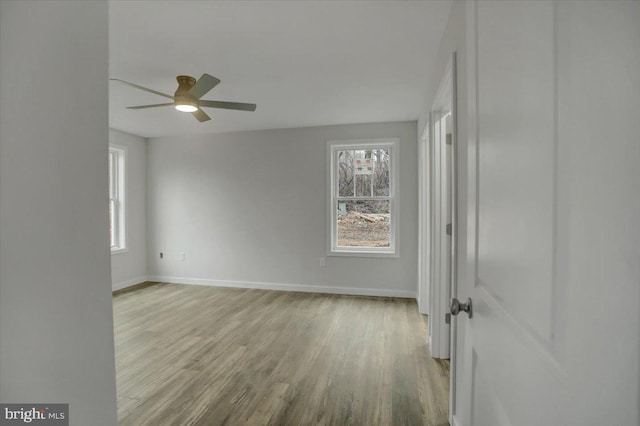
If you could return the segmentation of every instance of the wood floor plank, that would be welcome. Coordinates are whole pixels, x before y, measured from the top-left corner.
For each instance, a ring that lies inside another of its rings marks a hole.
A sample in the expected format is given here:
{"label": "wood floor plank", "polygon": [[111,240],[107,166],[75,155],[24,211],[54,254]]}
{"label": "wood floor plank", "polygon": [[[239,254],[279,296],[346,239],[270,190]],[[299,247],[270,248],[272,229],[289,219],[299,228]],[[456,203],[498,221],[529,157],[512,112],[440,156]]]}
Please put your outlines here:
{"label": "wood floor plank", "polygon": [[427,342],[428,325],[412,300],[222,288],[155,283],[117,294],[113,298],[119,424],[126,426],[200,425],[205,426],[228,425],[418,425],[439,426],[448,424],[448,364],[431,359]]}

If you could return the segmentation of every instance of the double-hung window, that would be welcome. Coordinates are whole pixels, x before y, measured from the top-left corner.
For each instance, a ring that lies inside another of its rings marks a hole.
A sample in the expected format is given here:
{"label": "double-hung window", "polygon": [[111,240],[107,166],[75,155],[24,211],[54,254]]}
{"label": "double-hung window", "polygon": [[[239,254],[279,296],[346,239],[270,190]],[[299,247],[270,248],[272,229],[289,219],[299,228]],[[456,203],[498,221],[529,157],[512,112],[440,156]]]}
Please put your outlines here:
{"label": "double-hung window", "polygon": [[109,150],[109,230],[111,253],[113,254],[126,251],[126,235],[125,212],[125,172],[126,148],[110,145]]}
{"label": "double-hung window", "polygon": [[398,139],[393,139],[379,140],[333,141],[328,143],[329,185],[329,233],[330,255],[375,256],[389,256],[394,257],[398,255],[398,210],[397,205],[398,183]]}

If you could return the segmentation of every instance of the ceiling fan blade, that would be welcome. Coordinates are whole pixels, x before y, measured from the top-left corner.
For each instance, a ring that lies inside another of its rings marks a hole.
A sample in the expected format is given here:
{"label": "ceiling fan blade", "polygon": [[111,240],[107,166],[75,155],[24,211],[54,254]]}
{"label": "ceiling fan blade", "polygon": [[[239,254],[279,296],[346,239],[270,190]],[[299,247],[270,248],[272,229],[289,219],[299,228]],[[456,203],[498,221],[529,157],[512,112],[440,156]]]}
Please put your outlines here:
{"label": "ceiling fan blade", "polygon": [[125,107],[128,109],[143,109],[159,107],[166,106],[170,106],[174,104],[172,103],[165,103],[161,104],[157,104],[147,105],[137,106]]}
{"label": "ceiling fan blade", "polygon": [[193,112],[192,111],[192,115],[201,122],[208,121],[212,119],[205,113],[205,112],[200,109],[197,110]]}
{"label": "ceiling fan blade", "polygon": [[116,81],[117,81],[132,87],[145,91],[159,95],[170,99],[174,99],[173,96],[141,86],[133,83],[118,79],[113,78],[109,80]]}
{"label": "ceiling fan blade", "polygon": [[189,90],[188,94],[194,98],[198,99],[209,91],[218,84],[220,83],[220,80],[210,75],[205,73],[200,78],[193,87]]}
{"label": "ceiling fan blade", "polygon": [[202,100],[198,102],[200,106],[215,108],[227,109],[247,111],[256,111],[256,104],[244,103],[230,102],[220,101]]}

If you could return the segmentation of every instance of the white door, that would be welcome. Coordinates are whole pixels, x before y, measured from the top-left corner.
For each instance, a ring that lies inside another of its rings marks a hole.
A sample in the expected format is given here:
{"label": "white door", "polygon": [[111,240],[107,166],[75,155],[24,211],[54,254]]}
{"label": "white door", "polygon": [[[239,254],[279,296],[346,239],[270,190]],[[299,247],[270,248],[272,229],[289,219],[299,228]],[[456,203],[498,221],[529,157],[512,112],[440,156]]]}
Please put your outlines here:
{"label": "white door", "polygon": [[468,122],[469,148],[467,278],[458,287],[460,302],[473,298],[473,318],[460,313],[457,320],[466,322],[464,353],[464,386],[458,386],[456,425],[494,426],[599,425],[634,426],[640,425],[640,134],[640,1],[482,1],[467,3]]}

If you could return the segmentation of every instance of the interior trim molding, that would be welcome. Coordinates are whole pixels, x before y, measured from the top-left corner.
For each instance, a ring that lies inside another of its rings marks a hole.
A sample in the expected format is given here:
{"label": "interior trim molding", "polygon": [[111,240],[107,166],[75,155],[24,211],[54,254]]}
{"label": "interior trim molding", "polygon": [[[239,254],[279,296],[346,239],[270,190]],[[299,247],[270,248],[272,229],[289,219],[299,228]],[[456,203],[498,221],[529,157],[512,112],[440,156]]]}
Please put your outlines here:
{"label": "interior trim molding", "polygon": [[427,303],[421,303],[421,297],[416,292],[416,300],[418,307],[418,312],[423,315],[428,315]]}
{"label": "interior trim molding", "polygon": [[112,283],[112,292],[119,290],[149,281],[149,277],[145,275],[128,280],[116,283]]}
{"label": "interior trim molding", "polygon": [[195,278],[163,276],[148,276],[148,281],[182,284],[222,287],[241,288],[301,292],[337,294],[367,296],[384,297],[407,298],[415,299],[417,295],[415,291],[362,288],[293,284],[241,281],[236,281]]}

